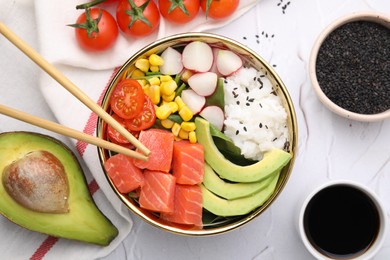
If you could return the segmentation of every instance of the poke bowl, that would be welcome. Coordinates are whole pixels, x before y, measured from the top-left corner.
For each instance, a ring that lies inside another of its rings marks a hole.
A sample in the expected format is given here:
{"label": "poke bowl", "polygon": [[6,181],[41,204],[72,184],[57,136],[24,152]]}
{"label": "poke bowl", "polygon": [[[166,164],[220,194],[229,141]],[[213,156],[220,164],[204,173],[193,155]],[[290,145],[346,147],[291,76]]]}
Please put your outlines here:
{"label": "poke bowl", "polygon": [[[176,234],[192,236],[215,235],[233,230],[253,220],[268,208],[283,190],[291,174],[296,156],[297,140],[297,125],[294,107],[286,86],[270,65],[256,53],[238,42],[222,36],[208,33],[186,33],[167,37],[150,44],[134,54],[121,66],[112,79],[102,99],[102,108],[115,118],[151,151],[148,162],[130,158],[98,147],[98,155],[107,180],[118,197],[129,210],[146,222],[160,229]],[[97,137],[135,149],[99,117],[97,127]],[[144,93],[143,110],[129,119],[123,119],[123,115],[137,105],[131,106],[132,94],[124,95],[124,88],[132,89],[134,94],[139,88],[139,84]],[[122,171],[131,171],[132,180],[122,180],[128,175]],[[120,185],[127,183],[131,188],[125,189]]]}

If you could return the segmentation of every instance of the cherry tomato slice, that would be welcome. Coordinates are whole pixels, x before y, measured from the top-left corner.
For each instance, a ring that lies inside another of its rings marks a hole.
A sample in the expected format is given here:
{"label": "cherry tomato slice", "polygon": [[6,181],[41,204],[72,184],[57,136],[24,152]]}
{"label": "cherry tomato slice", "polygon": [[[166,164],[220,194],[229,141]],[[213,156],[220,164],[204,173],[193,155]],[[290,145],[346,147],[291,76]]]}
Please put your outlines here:
{"label": "cherry tomato slice", "polygon": [[131,131],[140,131],[149,128],[154,124],[156,119],[155,108],[153,103],[150,98],[146,95],[145,94],[145,99],[142,112],[137,116],[136,117],[129,120],[126,120],[126,128]]}
{"label": "cherry tomato slice", "polygon": [[125,79],[120,81],[117,85],[113,91],[111,99],[111,108],[115,114],[119,116],[124,119],[130,119],[136,117],[142,111],[145,98],[144,92],[141,86],[137,80],[131,79]]}
{"label": "cherry tomato slice", "polygon": [[[122,135],[110,125],[107,125],[107,134],[110,141],[116,144],[123,146],[127,148],[132,149],[133,147],[129,141]],[[126,127],[125,121],[126,120],[122,118],[115,114],[110,115],[124,127]],[[139,134],[139,131],[130,131],[131,134],[137,138],[138,138]]]}

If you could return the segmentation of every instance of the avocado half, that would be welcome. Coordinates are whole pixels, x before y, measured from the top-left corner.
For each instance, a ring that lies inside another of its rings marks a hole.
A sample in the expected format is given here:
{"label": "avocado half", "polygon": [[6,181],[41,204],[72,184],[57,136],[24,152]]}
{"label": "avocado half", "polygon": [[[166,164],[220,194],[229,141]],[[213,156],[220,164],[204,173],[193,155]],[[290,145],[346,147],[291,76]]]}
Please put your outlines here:
{"label": "avocado half", "polygon": [[[117,228],[103,214],[97,207],[89,192],[84,174],[80,165],[76,157],[70,149],[63,143],[49,136],[31,132],[8,132],[0,134],[0,174],[2,174],[0,185],[0,213],[14,223],[32,231],[43,233],[56,237],[59,237],[91,243],[104,246],[108,245],[117,236],[118,232]],[[62,163],[67,180],[69,193],[67,198],[68,206],[67,212],[61,213],[45,213],[32,210],[18,203],[7,191],[4,182],[4,176],[8,166],[29,154],[37,151],[46,151],[52,154]]]}

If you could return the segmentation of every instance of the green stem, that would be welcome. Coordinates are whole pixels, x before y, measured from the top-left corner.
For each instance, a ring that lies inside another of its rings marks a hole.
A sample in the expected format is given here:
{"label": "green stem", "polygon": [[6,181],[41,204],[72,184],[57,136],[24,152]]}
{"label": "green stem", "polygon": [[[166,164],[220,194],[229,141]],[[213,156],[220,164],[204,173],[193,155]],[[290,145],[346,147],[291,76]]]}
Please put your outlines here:
{"label": "green stem", "polygon": [[95,0],[90,2],[82,4],[76,6],[76,9],[86,9],[99,4],[104,2],[107,0]]}

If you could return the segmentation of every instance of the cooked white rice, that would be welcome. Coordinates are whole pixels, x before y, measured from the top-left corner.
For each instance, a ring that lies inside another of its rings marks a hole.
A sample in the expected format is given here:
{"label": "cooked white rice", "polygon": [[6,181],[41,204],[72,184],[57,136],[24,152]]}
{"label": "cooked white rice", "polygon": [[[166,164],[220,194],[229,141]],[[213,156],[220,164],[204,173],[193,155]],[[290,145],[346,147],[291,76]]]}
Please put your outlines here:
{"label": "cooked white rice", "polygon": [[243,156],[248,159],[257,160],[261,160],[265,152],[274,148],[280,148],[282,150],[289,138],[287,124],[287,113],[281,103],[281,99],[275,93],[272,87],[272,84],[265,74],[253,68],[243,68],[225,79],[225,123],[224,133],[231,138],[235,145],[239,147]]}

